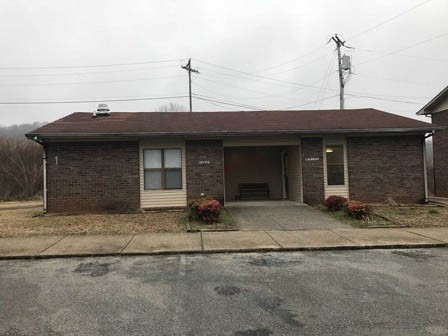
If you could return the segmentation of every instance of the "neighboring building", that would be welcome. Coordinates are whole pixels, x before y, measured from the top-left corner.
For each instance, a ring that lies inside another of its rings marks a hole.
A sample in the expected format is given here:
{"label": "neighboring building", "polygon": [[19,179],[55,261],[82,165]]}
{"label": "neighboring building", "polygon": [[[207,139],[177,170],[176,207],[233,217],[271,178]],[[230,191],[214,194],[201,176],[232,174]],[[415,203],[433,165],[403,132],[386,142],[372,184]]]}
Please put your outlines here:
{"label": "neighboring building", "polygon": [[46,155],[45,207],[49,212],[114,211],[135,211],[142,208],[168,208],[185,207],[188,201],[204,196],[209,196],[225,202],[247,199],[285,199],[312,204],[322,203],[327,196],[335,194],[366,202],[381,202],[389,198],[404,203],[422,202],[425,198],[423,136],[439,127],[426,123],[373,109],[343,110],[226,112],[166,112],[130,113],[116,112],[96,116],[91,113],[74,113],[29,133],[27,137],[43,144]]}
{"label": "neighboring building", "polygon": [[[444,197],[448,197],[448,129],[440,130],[435,133],[433,137],[433,154],[434,176],[434,190],[435,196]],[[416,113],[419,115],[424,115],[431,116],[432,121],[434,124],[448,127],[448,86],[436,96],[419,111]]]}

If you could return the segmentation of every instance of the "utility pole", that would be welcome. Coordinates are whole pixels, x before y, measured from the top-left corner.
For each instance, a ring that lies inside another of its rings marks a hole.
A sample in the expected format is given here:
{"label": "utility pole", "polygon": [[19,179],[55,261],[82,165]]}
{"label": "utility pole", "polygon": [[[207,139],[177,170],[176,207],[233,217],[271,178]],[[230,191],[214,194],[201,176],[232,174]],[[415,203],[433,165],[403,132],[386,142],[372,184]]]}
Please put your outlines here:
{"label": "utility pole", "polygon": [[[341,56],[341,47],[352,48],[345,44],[345,41],[342,41],[336,33],[329,41],[334,41],[336,45],[338,56],[338,70],[339,76],[340,98],[340,109],[344,109],[344,89],[346,80],[351,72],[350,56]],[[348,71],[347,77],[344,76],[346,71]]]}
{"label": "utility pole", "polygon": [[189,83],[189,102],[190,112],[192,112],[192,87],[191,74],[192,72],[195,73],[199,74],[199,71],[196,69],[192,69],[191,66],[191,58],[190,58],[187,63],[186,65],[180,67],[188,71]]}

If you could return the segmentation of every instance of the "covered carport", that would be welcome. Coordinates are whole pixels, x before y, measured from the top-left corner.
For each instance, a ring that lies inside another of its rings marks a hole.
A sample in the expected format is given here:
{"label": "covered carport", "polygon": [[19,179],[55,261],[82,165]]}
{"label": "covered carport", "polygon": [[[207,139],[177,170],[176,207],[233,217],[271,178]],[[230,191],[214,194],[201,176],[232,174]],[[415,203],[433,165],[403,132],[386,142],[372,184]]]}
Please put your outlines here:
{"label": "covered carport", "polygon": [[281,146],[277,145],[251,146],[232,146],[224,147],[224,167],[225,189],[225,202],[230,202],[264,200],[289,200],[297,202],[302,202],[300,158],[300,145],[295,145]]}

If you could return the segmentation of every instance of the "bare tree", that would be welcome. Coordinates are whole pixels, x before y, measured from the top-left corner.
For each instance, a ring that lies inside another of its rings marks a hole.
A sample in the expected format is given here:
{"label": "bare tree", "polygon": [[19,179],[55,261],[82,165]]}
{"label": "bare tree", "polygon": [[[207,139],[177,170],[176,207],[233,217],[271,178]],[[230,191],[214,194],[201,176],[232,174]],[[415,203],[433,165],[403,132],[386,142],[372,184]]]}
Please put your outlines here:
{"label": "bare tree", "polygon": [[7,200],[28,198],[32,197],[41,191],[43,175],[42,172],[42,147],[38,144],[26,139],[23,134],[41,125],[37,123],[31,124],[15,125],[7,127],[0,127],[0,200]]}
{"label": "bare tree", "polygon": [[175,103],[169,102],[171,103],[165,104],[156,109],[155,112],[187,112],[187,108],[183,105]]}

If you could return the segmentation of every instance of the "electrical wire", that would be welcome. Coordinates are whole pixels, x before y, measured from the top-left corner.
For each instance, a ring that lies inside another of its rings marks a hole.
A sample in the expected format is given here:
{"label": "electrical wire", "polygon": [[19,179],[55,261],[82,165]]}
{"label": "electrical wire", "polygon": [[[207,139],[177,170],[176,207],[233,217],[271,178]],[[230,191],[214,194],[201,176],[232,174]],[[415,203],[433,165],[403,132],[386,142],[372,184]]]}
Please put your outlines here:
{"label": "electrical wire", "polygon": [[259,75],[254,73],[247,72],[234,69],[228,67],[215,64],[198,59],[194,59],[197,61],[202,63],[229,71],[230,71],[242,74],[248,76],[250,76],[261,79],[273,81],[280,83],[288,84],[298,86],[307,87],[317,89],[321,88],[316,86],[306,84],[287,81],[269,77],[263,75]]}
{"label": "electrical wire", "polygon": [[319,100],[310,101],[306,103],[301,104],[287,107],[286,107],[281,110],[287,110],[304,106],[315,103],[330,99],[336,97],[340,96],[338,95],[333,95],[331,96],[330,96],[318,99]]}
{"label": "electrical wire", "polygon": [[81,76],[86,75],[107,74],[112,73],[135,72],[140,72],[156,70],[163,69],[169,69],[167,68],[173,69],[173,65],[169,66],[165,66],[145,68],[124,69],[118,70],[97,71],[81,72],[72,72],[56,73],[48,74],[50,73],[42,74],[1,74],[1,78],[6,78],[27,77],[25,78],[32,77],[47,77],[70,76]]}
{"label": "electrical wire", "polygon": [[438,39],[443,38],[448,36],[448,33],[444,33],[434,37],[420,41],[394,51],[388,52],[382,55],[375,58],[373,58],[357,64],[357,66],[359,66],[383,58],[396,54],[400,53],[402,51],[410,49],[417,46],[431,42]]}
{"label": "electrical wire", "polygon": [[404,80],[400,79],[390,78],[381,77],[363,73],[357,73],[352,73],[353,76],[355,76],[355,78],[359,76],[361,77],[365,77],[379,80],[386,81],[401,83],[405,83],[420,86],[425,86],[430,85],[433,83],[425,82],[417,82]]}
{"label": "electrical wire", "polygon": [[0,67],[0,70],[21,70],[44,69],[64,69],[87,68],[95,68],[123,66],[137,65],[152,64],[161,63],[178,62],[182,59],[166,59],[164,60],[160,60],[140,62],[124,63],[103,64],[91,65],[70,65],[62,66],[64,65],[58,66],[18,66]]}
{"label": "electrical wire", "polygon": [[[393,54],[395,55],[393,56],[399,56],[403,57],[412,58],[420,60],[426,60],[436,62],[448,63],[448,59],[441,59],[428,57],[422,56],[412,55],[402,54],[398,52]],[[379,54],[386,55],[389,53],[387,52],[374,50],[368,49],[358,48],[358,47],[354,49],[357,51],[362,51],[366,52]]]}
{"label": "electrical wire", "polygon": [[174,75],[172,76],[163,76],[159,77],[141,78],[134,79],[114,80],[91,81],[71,82],[48,83],[36,83],[38,84],[30,83],[22,83],[4,84],[0,84],[0,87],[4,87],[25,86],[57,86],[72,85],[95,84],[104,84],[124,82],[146,81],[163,79],[172,78],[176,78],[185,77],[182,75]]}
{"label": "electrical wire", "polygon": [[234,109],[234,108],[223,105],[218,104],[210,101],[211,100],[201,99],[201,101],[203,101],[211,105],[221,108],[230,109],[232,111],[240,111],[236,109]]}
{"label": "electrical wire", "polygon": [[356,39],[365,34],[382,26],[406,14],[430,2],[434,0],[426,0],[414,6],[387,19],[379,23],[374,26],[367,29],[361,32],[356,34],[353,36],[347,39],[348,40],[352,40]]}
{"label": "electrical wire", "polygon": [[187,95],[180,95],[176,96],[153,97],[139,98],[135,98],[113,99],[89,100],[84,100],[62,101],[5,101],[0,101],[0,105],[28,105],[51,104],[67,104],[90,103],[116,102],[139,101],[158,100],[169,99],[186,98],[190,97]]}
{"label": "electrical wire", "polygon": [[426,103],[412,101],[408,101],[395,99],[391,99],[378,97],[365,95],[361,95],[349,93],[344,93],[348,96],[350,96],[356,98],[365,98],[377,100],[393,102],[404,103],[408,104],[421,105],[425,104]]}
{"label": "electrical wire", "polygon": [[316,96],[316,97],[318,101],[316,102],[319,102],[322,95],[322,90],[325,90],[328,86],[330,75],[332,71],[331,68],[334,62],[334,56],[336,52],[336,50],[335,49],[329,61],[328,66],[326,72],[326,80],[323,84],[321,88],[321,90],[319,90],[317,95]]}
{"label": "electrical wire", "polygon": [[227,100],[225,101],[218,98],[206,96],[202,95],[192,94],[192,98],[193,97],[200,100],[208,100],[208,101],[222,104],[232,106],[247,108],[254,110],[264,110],[264,109],[254,106],[244,104],[240,104],[233,102],[231,102]]}

